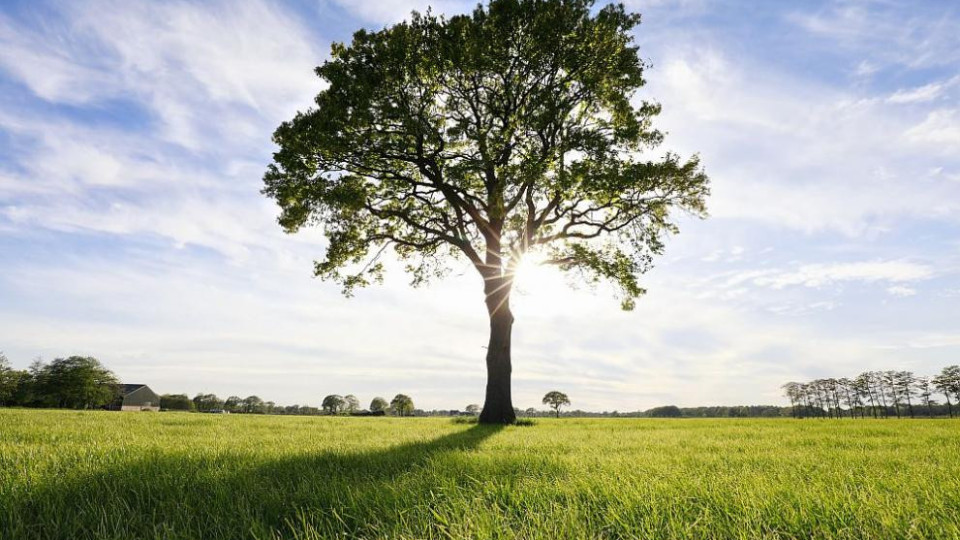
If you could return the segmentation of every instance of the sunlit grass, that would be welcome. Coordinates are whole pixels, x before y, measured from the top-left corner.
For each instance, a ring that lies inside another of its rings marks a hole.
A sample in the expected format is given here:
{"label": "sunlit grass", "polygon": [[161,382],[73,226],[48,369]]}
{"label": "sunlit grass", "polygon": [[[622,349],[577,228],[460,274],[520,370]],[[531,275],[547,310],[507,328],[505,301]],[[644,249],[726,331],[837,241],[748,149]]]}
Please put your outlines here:
{"label": "sunlit grass", "polygon": [[960,538],[960,421],[741,420],[539,419],[532,426],[495,428],[428,419],[278,417],[0,410],[0,539],[77,538],[132,539],[323,538]]}

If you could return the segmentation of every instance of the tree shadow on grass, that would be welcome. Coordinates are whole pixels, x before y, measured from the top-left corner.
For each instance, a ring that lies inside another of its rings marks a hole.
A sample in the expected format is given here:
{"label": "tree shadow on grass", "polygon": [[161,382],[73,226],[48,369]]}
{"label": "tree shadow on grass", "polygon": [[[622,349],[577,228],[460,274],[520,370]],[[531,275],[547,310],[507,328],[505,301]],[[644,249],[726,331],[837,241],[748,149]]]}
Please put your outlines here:
{"label": "tree shadow on grass", "polygon": [[513,456],[507,459],[471,452],[504,427],[479,425],[428,441],[410,442],[374,451],[306,453],[278,458],[248,453],[164,452],[109,464],[92,474],[72,475],[15,493],[6,502],[0,501],[0,539],[113,539],[342,538],[441,537],[451,534],[447,527],[451,512],[467,512],[486,495],[476,486],[492,478],[511,482],[519,475],[555,476],[561,474],[559,467],[548,460]]}

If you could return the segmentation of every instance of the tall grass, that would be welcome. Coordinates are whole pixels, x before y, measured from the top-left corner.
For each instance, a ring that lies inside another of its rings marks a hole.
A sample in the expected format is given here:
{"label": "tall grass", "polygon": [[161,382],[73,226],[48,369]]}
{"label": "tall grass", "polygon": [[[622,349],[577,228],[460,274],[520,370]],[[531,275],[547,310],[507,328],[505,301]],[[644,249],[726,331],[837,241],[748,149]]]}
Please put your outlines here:
{"label": "tall grass", "polygon": [[459,424],[444,419],[336,418],[0,410],[0,539],[168,539],[505,538],[528,539],[593,538],[960,538],[960,422],[947,420],[895,422],[763,420],[539,419],[534,426],[501,428]]}

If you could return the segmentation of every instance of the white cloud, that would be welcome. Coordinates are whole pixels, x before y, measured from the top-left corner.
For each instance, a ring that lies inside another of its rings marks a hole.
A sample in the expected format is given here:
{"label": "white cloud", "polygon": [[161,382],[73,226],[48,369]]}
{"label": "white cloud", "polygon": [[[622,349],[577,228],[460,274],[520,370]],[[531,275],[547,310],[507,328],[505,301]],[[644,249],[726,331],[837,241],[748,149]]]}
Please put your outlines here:
{"label": "white cloud", "polygon": [[930,112],[922,122],[912,127],[905,132],[905,136],[909,141],[917,143],[927,143],[939,147],[943,151],[954,153],[960,149],[960,112],[956,109],[943,109]]}
{"label": "white cloud", "polygon": [[269,136],[278,124],[309,105],[320,84],[312,69],[323,60],[314,38],[293,15],[277,6],[255,0],[238,4],[225,2],[144,4],[93,0],[62,5],[62,17],[51,16],[43,25],[18,25],[5,15],[0,16],[0,67],[44,100],[106,110],[119,98],[150,117],[149,123],[94,125],[46,112],[46,108],[0,107],[0,128],[15,139],[18,151],[0,173],[0,215],[21,229],[42,228],[65,232],[94,232],[128,236],[159,235],[170,239],[173,246],[197,245],[213,249],[236,261],[248,256],[251,249],[269,249],[304,242],[299,238],[286,240],[274,221],[275,208],[257,192],[270,149]]}
{"label": "white cloud", "polygon": [[864,60],[857,64],[856,68],[854,70],[854,75],[858,77],[867,77],[871,76],[879,71],[879,67],[872,63],[868,61]]}
{"label": "white cloud", "polygon": [[65,4],[65,17],[34,29],[17,25],[6,17],[0,17],[0,64],[42,98],[61,103],[99,102],[118,97],[131,97],[148,106],[162,124],[161,137],[194,150],[216,151],[226,145],[256,139],[265,144],[274,120],[291,115],[295,109],[306,107],[320,85],[311,70],[323,59],[313,39],[296,19],[275,6],[255,0],[241,3],[215,2],[197,4],[179,3],[137,3],[95,0]]}
{"label": "white cloud", "polygon": [[894,296],[901,297],[908,297],[916,295],[917,292],[915,288],[904,286],[898,285],[896,286],[891,286],[886,289],[889,294]]}
{"label": "white cloud", "polygon": [[806,264],[793,271],[769,271],[757,276],[753,276],[751,280],[755,284],[779,289],[789,286],[820,287],[834,283],[852,281],[869,283],[880,282],[902,283],[919,281],[931,278],[934,274],[932,269],[925,265],[904,261],[875,261],[865,262],[826,264]]}
{"label": "white cloud", "polygon": [[933,83],[912,89],[899,90],[890,96],[887,101],[893,103],[918,103],[931,101],[941,96],[944,90],[945,85],[941,83]]}
{"label": "white cloud", "polygon": [[[931,162],[952,167],[958,163],[955,152],[950,153],[943,145],[955,146],[960,135],[953,110],[932,113],[918,125],[924,111],[910,111],[876,98],[859,98],[853,93],[804,81],[766,66],[752,66],[742,59],[733,61],[710,43],[676,46],[664,52],[666,59],[651,74],[650,95],[662,99],[664,110],[660,124],[669,131],[666,145],[689,152],[699,152],[714,182],[709,206],[712,217],[746,220],[813,233],[835,230],[849,236],[861,236],[889,229],[896,220],[907,217],[953,221],[960,219],[960,186],[931,174]],[[763,79],[750,75],[764,71]]]}
{"label": "white cloud", "polygon": [[918,4],[874,2],[851,2],[844,0],[829,1],[823,10],[793,13],[789,18],[801,28],[817,36],[831,40],[827,47],[839,47],[869,56],[870,63],[874,65],[897,65],[917,68],[954,65],[960,58],[960,35],[956,31],[955,13],[947,3]]}

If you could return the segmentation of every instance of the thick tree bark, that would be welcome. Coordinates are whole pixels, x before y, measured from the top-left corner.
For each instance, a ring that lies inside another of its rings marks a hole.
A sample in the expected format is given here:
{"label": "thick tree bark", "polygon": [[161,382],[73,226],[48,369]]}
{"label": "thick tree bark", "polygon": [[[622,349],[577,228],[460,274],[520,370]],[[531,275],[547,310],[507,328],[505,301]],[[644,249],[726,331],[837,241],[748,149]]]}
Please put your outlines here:
{"label": "thick tree bark", "polygon": [[490,335],[486,357],[487,373],[487,382],[484,406],[479,418],[479,423],[492,424],[510,424],[516,420],[511,394],[511,334],[514,319],[509,306],[510,289],[512,284],[509,278],[497,278],[485,281],[486,302],[490,319]]}

